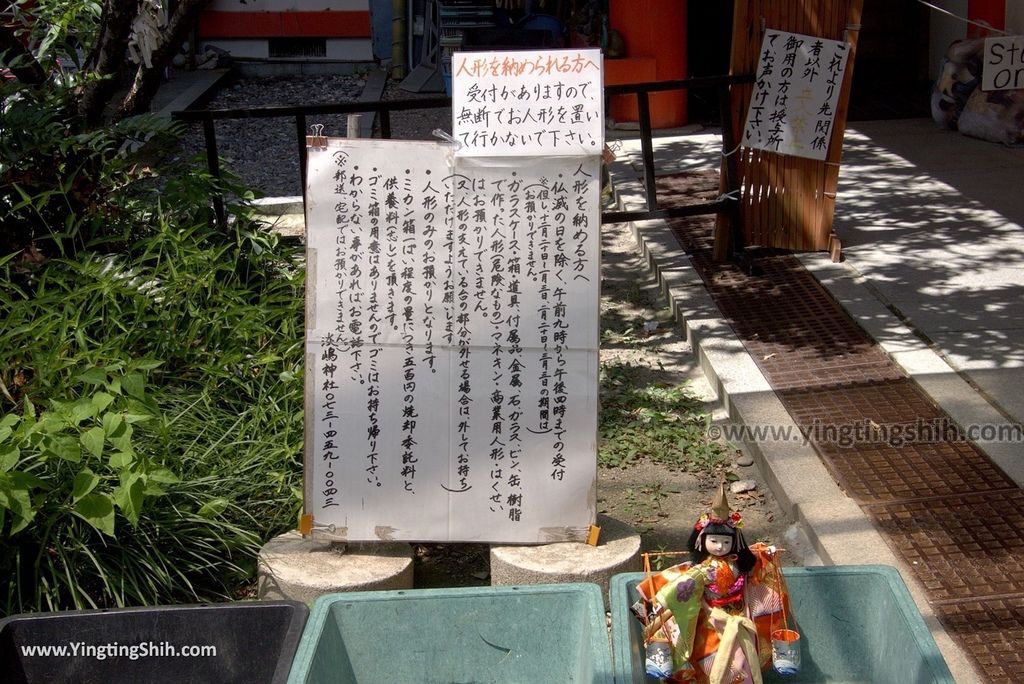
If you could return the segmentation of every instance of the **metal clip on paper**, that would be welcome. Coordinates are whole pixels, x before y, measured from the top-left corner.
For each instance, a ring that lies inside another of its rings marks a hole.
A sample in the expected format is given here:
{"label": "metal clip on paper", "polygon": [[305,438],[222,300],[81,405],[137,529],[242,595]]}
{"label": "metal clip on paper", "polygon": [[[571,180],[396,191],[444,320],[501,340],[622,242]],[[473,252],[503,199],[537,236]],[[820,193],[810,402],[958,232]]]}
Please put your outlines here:
{"label": "metal clip on paper", "polygon": [[462,147],[462,143],[457,140],[449,133],[439,128],[432,130],[432,134],[436,137],[441,139],[451,144],[456,152]]}
{"label": "metal clip on paper", "polygon": [[310,126],[312,134],[307,136],[307,147],[311,148],[326,149],[327,145],[327,138],[323,135],[324,125],[322,124],[314,124]]}
{"label": "metal clip on paper", "polygon": [[299,532],[304,538],[315,532],[325,535],[334,535],[337,531],[335,524],[324,524],[315,522],[312,514],[305,514],[300,517],[299,526]]}

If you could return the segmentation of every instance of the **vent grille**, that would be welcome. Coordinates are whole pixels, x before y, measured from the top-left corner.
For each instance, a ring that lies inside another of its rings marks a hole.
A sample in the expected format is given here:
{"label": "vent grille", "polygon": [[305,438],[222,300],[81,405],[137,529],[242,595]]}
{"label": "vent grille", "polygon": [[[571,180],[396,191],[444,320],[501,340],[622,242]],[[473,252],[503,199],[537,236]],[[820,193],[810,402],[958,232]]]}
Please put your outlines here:
{"label": "vent grille", "polygon": [[322,38],[269,38],[268,45],[270,58],[321,58],[326,56],[326,39]]}

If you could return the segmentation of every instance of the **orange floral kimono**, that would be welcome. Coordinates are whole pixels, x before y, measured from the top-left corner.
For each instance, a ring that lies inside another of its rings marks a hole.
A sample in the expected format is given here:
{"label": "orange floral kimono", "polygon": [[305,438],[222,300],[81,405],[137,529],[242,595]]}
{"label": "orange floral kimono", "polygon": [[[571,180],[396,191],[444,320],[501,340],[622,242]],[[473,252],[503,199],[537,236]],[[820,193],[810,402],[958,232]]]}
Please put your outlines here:
{"label": "orange floral kimono", "polygon": [[699,564],[682,563],[655,574],[638,585],[637,590],[641,597],[632,610],[644,625],[645,644],[664,640],[670,644],[672,657],[671,676],[663,681],[678,683],[760,683],[760,672],[771,665],[771,632],[785,626],[785,617],[790,615],[789,597],[782,576],[775,548],[759,543],[750,547],[758,562],[746,576],[741,575],[734,566],[735,557],[709,557]]}

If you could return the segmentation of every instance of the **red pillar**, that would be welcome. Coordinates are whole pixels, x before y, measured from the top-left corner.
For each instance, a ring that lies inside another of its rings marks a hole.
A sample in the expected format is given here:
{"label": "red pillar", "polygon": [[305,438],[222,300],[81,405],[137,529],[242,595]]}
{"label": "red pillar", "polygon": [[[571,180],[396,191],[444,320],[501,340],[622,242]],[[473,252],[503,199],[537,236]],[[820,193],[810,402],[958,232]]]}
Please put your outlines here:
{"label": "red pillar", "polygon": [[[687,78],[686,52],[686,2],[679,0],[611,0],[609,11],[610,28],[618,31],[623,37],[626,49],[626,60],[605,60],[606,84],[633,83]],[[671,91],[650,95],[652,124],[653,128],[668,128],[686,123],[686,91]],[[635,96],[613,97],[611,116],[617,120],[637,120]]]}
{"label": "red pillar", "polygon": [[[995,29],[1003,30],[1005,28],[1006,0],[968,0],[968,19],[975,21],[983,21],[989,24]],[[968,38],[989,36],[990,32],[976,25],[969,24],[967,34]]]}

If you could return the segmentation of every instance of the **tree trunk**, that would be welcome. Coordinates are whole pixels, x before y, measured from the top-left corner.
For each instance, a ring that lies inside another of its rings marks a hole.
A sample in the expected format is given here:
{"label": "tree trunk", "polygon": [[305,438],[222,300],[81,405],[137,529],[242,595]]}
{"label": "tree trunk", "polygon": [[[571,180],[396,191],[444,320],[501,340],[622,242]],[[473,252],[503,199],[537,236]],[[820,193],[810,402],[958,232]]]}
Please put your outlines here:
{"label": "tree trunk", "polygon": [[84,88],[78,103],[79,111],[89,126],[97,125],[102,120],[107,105],[121,83],[127,63],[126,53],[132,29],[132,24],[139,11],[139,2],[128,0],[104,0],[99,31],[96,42],[85,63],[84,68],[106,78],[91,80]]}
{"label": "tree trunk", "polygon": [[169,65],[174,56],[180,49],[191,27],[197,22],[200,12],[210,0],[179,0],[168,20],[168,25],[164,31],[165,38],[157,49],[153,51],[151,58],[152,67],[148,68],[141,62],[135,71],[133,81],[122,101],[118,112],[114,115],[114,120],[146,112],[160,84],[164,69]]}

